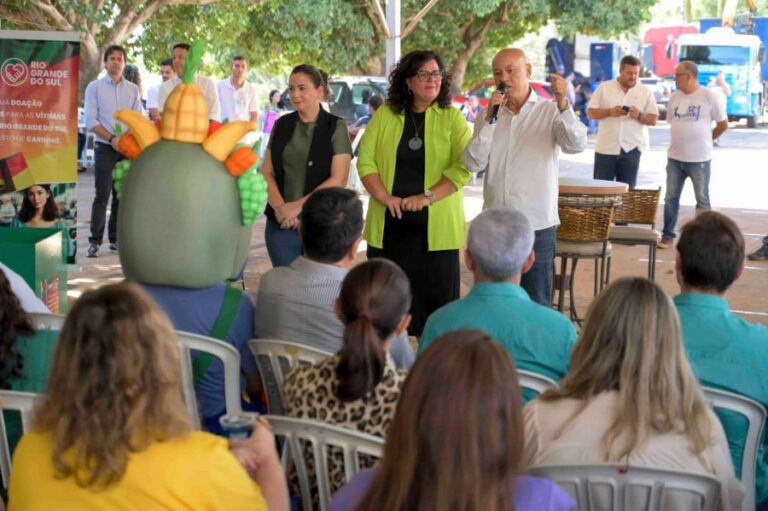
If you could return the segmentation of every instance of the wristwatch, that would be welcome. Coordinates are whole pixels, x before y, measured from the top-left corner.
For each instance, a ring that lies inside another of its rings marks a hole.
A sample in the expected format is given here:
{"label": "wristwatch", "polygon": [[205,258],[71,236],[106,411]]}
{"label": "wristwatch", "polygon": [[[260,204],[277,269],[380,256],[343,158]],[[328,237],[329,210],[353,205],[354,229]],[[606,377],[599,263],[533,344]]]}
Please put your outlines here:
{"label": "wristwatch", "polygon": [[431,189],[428,189],[424,191],[424,196],[428,199],[430,204],[434,203],[433,202],[433,193]]}

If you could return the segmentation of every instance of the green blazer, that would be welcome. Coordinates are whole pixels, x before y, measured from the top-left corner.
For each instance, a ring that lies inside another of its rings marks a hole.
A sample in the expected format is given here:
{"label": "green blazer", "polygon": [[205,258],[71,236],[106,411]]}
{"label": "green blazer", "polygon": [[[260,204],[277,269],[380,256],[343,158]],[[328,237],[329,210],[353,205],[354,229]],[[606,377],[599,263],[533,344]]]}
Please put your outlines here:
{"label": "green blazer", "polygon": [[[429,251],[460,249],[465,243],[465,223],[462,188],[471,179],[471,174],[462,161],[462,153],[471,137],[471,132],[462,113],[454,107],[442,108],[434,104],[426,110],[425,129],[425,190],[436,184],[442,177],[446,177],[456,186],[457,192],[430,205],[428,225],[428,247]],[[405,119],[404,113],[396,114],[385,104],[375,114],[366,128],[359,151],[357,166],[360,178],[375,173],[379,175],[387,191],[391,192],[394,180],[397,149],[403,132]],[[363,237],[370,246],[383,249],[383,241],[386,207],[372,197],[369,203]]]}

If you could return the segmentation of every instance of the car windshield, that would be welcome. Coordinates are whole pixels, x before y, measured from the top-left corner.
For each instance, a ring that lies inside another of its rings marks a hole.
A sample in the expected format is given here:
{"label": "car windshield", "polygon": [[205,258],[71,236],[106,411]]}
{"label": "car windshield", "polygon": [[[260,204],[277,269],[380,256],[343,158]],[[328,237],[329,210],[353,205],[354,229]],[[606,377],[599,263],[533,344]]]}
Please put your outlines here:
{"label": "car windshield", "polygon": [[680,60],[689,60],[696,64],[715,65],[740,65],[749,64],[749,48],[745,47],[725,46],[681,46],[679,56]]}

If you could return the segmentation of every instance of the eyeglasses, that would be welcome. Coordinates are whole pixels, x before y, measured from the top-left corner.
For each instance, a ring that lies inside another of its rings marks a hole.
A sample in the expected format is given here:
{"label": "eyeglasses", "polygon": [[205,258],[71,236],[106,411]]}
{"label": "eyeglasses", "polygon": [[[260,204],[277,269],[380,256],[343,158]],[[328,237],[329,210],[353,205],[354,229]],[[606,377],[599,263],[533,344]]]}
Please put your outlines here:
{"label": "eyeglasses", "polygon": [[430,79],[434,81],[438,81],[442,80],[444,75],[443,71],[428,72],[426,71],[419,71],[415,74],[421,82],[426,82],[430,81]]}

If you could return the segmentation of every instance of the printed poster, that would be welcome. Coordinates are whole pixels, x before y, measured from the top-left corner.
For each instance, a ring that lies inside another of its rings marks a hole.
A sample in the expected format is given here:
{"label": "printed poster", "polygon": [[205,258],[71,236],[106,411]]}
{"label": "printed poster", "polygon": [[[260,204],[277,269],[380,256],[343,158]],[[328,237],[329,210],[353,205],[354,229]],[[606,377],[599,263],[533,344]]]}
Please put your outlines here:
{"label": "printed poster", "polygon": [[63,229],[68,240],[67,259],[73,263],[75,254],[76,220],[75,184],[77,180],[78,122],[79,34],[29,31],[0,31],[0,226],[25,227],[54,227]]}

